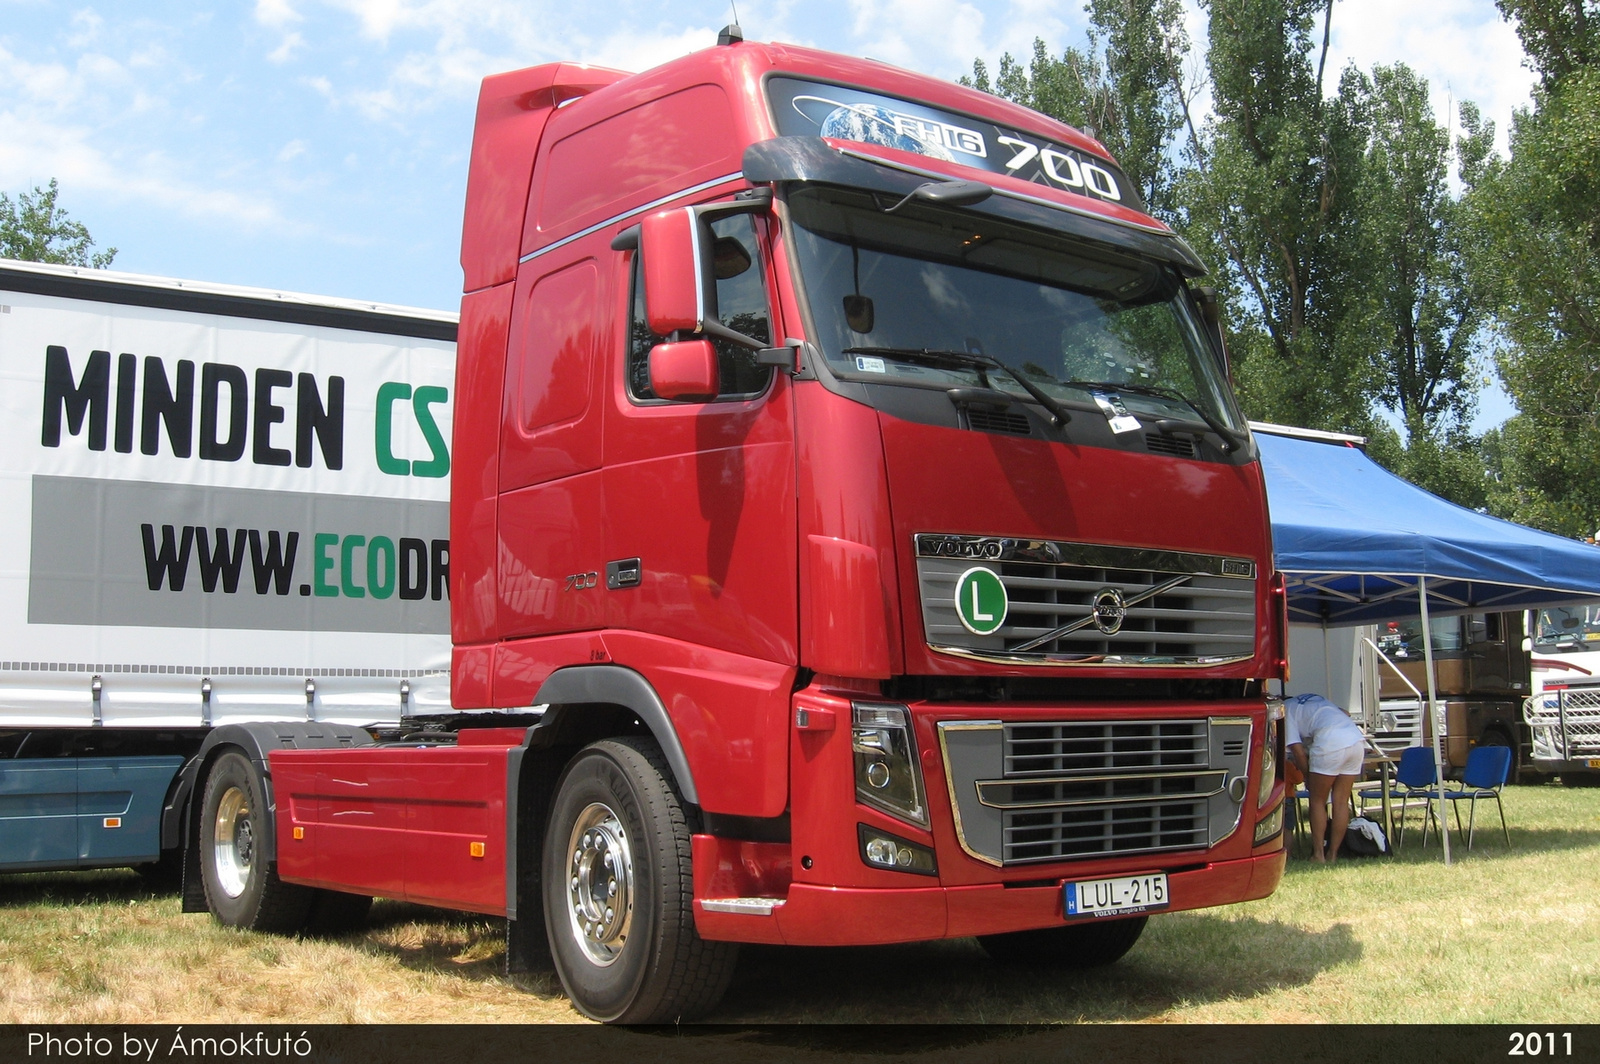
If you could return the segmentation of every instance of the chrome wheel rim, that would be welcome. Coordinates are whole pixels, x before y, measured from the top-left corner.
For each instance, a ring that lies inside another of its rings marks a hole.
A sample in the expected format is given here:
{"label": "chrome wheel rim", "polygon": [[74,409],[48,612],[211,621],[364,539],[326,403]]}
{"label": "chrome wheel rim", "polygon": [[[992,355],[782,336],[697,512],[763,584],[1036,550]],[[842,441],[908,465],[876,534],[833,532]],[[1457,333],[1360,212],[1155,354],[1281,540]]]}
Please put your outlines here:
{"label": "chrome wheel rim", "polygon": [[230,787],[223,795],[217,807],[214,836],[213,865],[219,887],[231,898],[238,898],[245,890],[252,866],[254,846],[252,822],[248,795],[239,787]]}
{"label": "chrome wheel rim", "polygon": [[569,839],[567,869],[569,918],[574,937],[590,962],[602,967],[611,965],[622,952],[630,930],[634,906],[633,866],[626,831],[618,815],[604,803],[591,803],[578,815]]}

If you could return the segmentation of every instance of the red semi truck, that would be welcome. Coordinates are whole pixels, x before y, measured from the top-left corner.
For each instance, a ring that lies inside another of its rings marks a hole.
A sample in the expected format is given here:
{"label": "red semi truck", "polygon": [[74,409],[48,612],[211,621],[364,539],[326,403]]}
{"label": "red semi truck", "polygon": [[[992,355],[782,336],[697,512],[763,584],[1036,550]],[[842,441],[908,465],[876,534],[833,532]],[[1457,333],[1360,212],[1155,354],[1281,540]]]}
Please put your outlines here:
{"label": "red semi truck", "polygon": [[637,75],[557,63],[486,78],[477,111],[464,225],[451,510],[452,713],[409,717],[396,728],[248,723],[215,729],[184,773],[185,905],[236,926],[283,931],[351,922],[375,895],[506,917],[513,969],[548,953],[577,1009],[602,1020],[661,1021],[705,1012],[727,988],[738,942],[854,946],[974,935],[995,958],[1104,965],[1130,949],[1150,914],[1266,897],[1283,874],[1280,706],[1265,689],[1284,669],[1284,620],[1259,461],[1231,394],[1214,300],[1192,250],[1144,210],[1135,187],[1093,138],[1001,99],[873,62],[743,40],[732,26],[715,47]]}

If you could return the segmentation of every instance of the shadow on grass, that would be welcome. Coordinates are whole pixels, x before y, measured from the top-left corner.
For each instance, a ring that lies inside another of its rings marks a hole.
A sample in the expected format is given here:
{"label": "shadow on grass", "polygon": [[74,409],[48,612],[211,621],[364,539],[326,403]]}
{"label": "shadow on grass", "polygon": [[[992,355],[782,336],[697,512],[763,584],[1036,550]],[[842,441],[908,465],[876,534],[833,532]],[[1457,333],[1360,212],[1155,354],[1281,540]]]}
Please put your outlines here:
{"label": "shadow on grass", "polygon": [[[1513,817],[1509,822],[1510,847],[1508,851],[1498,818],[1491,812],[1486,820],[1481,809],[1471,850],[1451,825],[1451,858],[1504,858],[1600,847],[1600,830],[1583,827],[1559,828],[1518,828]],[[1408,826],[1400,847],[1392,857],[1362,858],[1340,857],[1339,866],[1387,863],[1416,864],[1441,863],[1442,846],[1435,831],[1431,828],[1426,847],[1422,843],[1422,829],[1414,824]],[[1291,848],[1287,871],[1291,875],[1302,869],[1315,871],[1316,866],[1305,857],[1306,849],[1302,847],[1298,849]]]}
{"label": "shadow on grass", "polygon": [[558,976],[548,967],[505,976],[505,919],[476,914],[459,912],[398,901],[378,899],[360,936],[346,938],[344,942],[372,956],[388,957],[410,970],[443,974],[476,982],[505,981],[523,991],[546,999],[561,996]]}
{"label": "shadow on grass", "polygon": [[0,909],[22,908],[41,904],[92,905],[150,900],[175,896],[177,889],[154,884],[130,869],[96,870],[0,874]]}
{"label": "shadow on grass", "polygon": [[1327,968],[1358,961],[1362,948],[1348,924],[1317,932],[1270,920],[1226,918],[1200,913],[1181,913],[1152,920],[1140,944],[1118,964],[1088,972],[996,964],[972,939],[868,948],[745,948],[732,991],[711,1019],[718,1022],[759,1023],[805,1021],[831,1023],[1052,1023],[1082,1021],[1136,1021],[1156,1016],[1176,1006],[1250,997],[1309,983]]}

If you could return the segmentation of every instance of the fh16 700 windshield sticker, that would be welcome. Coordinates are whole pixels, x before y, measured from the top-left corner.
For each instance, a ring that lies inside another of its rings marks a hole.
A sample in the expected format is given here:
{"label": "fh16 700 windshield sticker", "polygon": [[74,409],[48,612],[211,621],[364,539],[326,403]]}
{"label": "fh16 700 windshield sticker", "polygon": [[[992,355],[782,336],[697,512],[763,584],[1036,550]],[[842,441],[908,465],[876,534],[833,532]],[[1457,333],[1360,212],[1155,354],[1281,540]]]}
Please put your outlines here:
{"label": "fh16 700 windshield sticker", "polygon": [[767,86],[780,135],[820,136],[901,150],[945,162],[958,163],[1142,210],[1141,198],[1126,177],[1110,162],[1034,135],[914,103],[861,90],[788,78],[771,78]]}

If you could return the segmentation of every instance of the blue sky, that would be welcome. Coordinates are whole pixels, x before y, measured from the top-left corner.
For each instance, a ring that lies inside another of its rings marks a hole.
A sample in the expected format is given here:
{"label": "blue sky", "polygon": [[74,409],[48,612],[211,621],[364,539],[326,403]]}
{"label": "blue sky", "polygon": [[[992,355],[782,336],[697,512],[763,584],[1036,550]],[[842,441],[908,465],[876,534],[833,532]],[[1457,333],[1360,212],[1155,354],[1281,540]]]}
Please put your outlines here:
{"label": "blue sky", "polygon": [[[459,299],[458,239],[474,104],[479,80],[488,73],[564,58],[635,70],[710,44],[730,16],[726,0],[554,3],[549,0],[240,0],[234,3],[0,1],[0,190],[12,193],[58,177],[64,206],[105,246],[117,246],[116,269],[446,309]],[[1082,39],[1081,4],[1020,0],[744,0],[738,14],[748,37],[799,43],[876,58],[949,79],[969,71],[972,58],[1027,53],[1037,35],[1055,52]],[[1430,79],[1439,115],[1460,99],[1475,99],[1504,130],[1532,84],[1517,41],[1489,0],[1447,0],[1411,4],[1382,0],[1339,0],[1329,67],[1405,60]],[[1511,411],[1503,396],[1485,396],[1480,422],[1496,422]],[[1202,39],[1205,19],[1191,9],[1191,34]]]}

